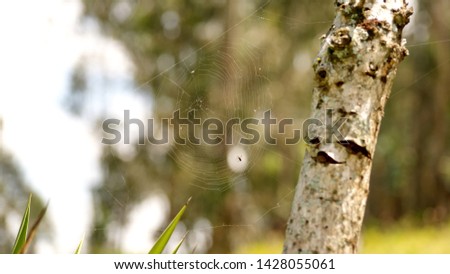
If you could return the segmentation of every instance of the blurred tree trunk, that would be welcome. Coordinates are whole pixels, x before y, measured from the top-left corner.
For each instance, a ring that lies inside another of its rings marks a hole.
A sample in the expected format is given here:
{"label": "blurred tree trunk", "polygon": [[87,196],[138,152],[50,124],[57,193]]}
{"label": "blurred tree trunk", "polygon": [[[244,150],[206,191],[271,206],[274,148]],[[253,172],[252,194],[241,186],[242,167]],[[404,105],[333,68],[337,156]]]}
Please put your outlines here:
{"label": "blurred tree trunk", "polygon": [[[209,96],[212,105],[216,107],[219,114],[226,119],[231,113],[227,113],[229,108],[237,98],[233,98],[237,89],[237,76],[232,64],[235,54],[233,44],[236,38],[236,29],[233,27],[236,22],[237,7],[236,6],[236,0],[227,0],[224,15],[224,28],[229,31],[226,31],[223,37],[223,42],[220,49],[224,57],[224,65],[227,76],[222,84],[224,88],[214,90],[219,94],[213,94]],[[230,229],[220,228],[213,229],[213,238],[212,245],[208,252],[216,254],[227,254],[232,253],[232,238]],[[240,217],[235,214],[231,212],[238,213],[239,211],[235,209],[235,203],[228,201],[233,200],[233,189],[229,189],[223,193],[224,197],[220,202],[218,215],[220,216],[219,220],[226,224],[234,224]],[[224,157],[226,157],[227,151],[227,146],[223,143],[221,144]]]}
{"label": "blurred tree trunk", "polygon": [[371,1],[357,0],[335,0],[337,15],[331,28],[325,36],[314,66],[316,84],[313,93],[311,125],[308,132],[304,132],[309,149],[305,156],[288,223],[283,253],[356,253],[369,187],[370,172],[378,134],[385,104],[390,92],[397,68],[400,62],[408,53],[402,42],[402,29],[408,22],[412,11],[404,0],[375,0]]}
{"label": "blurred tree trunk", "polygon": [[[413,208],[415,212],[424,212],[425,221],[439,222],[445,219],[448,215],[450,193],[445,184],[442,172],[448,141],[448,122],[447,107],[449,100],[449,95],[447,90],[450,83],[449,79],[450,67],[449,62],[450,56],[447,45],[441,43],[437,43],[428,51],[429,55],[427,58],[435,59],[439,66],[439,73],[436,78],[430,81],[428,85],[421,85],[417,93],[416,107],[413,116],[414,124],[419,125],[413,128],[415,132],[413,141],[417,156],[412,178],[415,187]],[[434,22],[431,32],[432,40],[437,40],[441,37],[446,37],[449,31],[448,26],[447,17],[441,15],[447,3],[440,1],[422,2],[430,11]]]}

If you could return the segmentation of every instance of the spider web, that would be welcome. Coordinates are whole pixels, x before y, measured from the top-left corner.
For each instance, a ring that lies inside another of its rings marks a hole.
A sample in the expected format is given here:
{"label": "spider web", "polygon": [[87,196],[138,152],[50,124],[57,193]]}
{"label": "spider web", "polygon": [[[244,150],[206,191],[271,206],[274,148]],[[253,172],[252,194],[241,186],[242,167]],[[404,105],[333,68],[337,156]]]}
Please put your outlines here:
{"label": "spider web", "polygon": [[[246,135],[236,126],[230,127],[231,133],[227,132],[226,123],[231,119],[239,119],[254,118],[270,107],[270,99],[264,88],[264,84],[267,80],[255,55],[256,49],[240,45],[239,52],[233,48],[223,49],[211,49],[207,47],[198,52],[199,57],[193,66],[183,62],[171,68],[169,72],[159,75],[162,79],[161,83],[156,89],[156,96],[163,96],[168,93],[176,93],[176,101],[173,111],[180,111],[180,117],[188,117],[190,113],[195,113],[195,117],[203,120],[213,118],[222,121],[224,134],[219,136],[223,141],[218,144],[208,144],[201,138],[203,129],[196,125],[195,135],[201,140],[201,144],[194,144],[188,141],[183,146],[172,146],[169,154],[181,168],[194,176],[200,188],[220,190],[226,190],[234,182],[238,181],[256,162],[261,153],[261,146],[257,144],[245,146],[237,142]],[[187,132],[185,126],[182,130],[183,137],[187,137]],[[225,134],[230,134],[234,138],[230,141],[226,138]],[[172,75],[165,75],[173,71],[180,72]],[[203,52],[214,52],[214,54],[203,54]],[[231,56],[230,52],[237,52]]]}
{"label": "spider web", "polygon": [[[263,111],[270,109],[272,103],[270,90],[266,89],[271,80],[267,77],[266,66],[262,61],[256,43],[240,38],[239,44],[223,46],[220,41],[227,33],[249,21],[253,20],[273,22],[277,20],[284,20],[288,26],[294,28],[299,25],[306,26],[316,24],[323,24],[325,29],[333,20],[311,21],[304,21],[284,16],[280,19],[274,19],[274,13],[264,12],[262,16],[260,12],[271,0],[253,11],[246,17],[235,25],[223,32],[218,38],[187,54],[177,63],[166,56],[160,60],[160,73],[141,85],[138,89],[146,86],[155,90],[155,97],[158,101],[168,94],[175,94],[176,101],[171,105],[172,111],[180,110],[180,117],[188,117],[190,112],[194,111],[198,118],[204,119],[213,117],[223,121],[227,121],[233,118],[260,118]],[[233,142],[229,145],[210,145],[203,143],[196,145],[188,142],[181,147],[171,144],[166,151],[170,156],[184,172],[189,173],[194,179],[193,186],[199,188],[198,192],[223,191],[246,184],[248,174],[254,166],[259,164],[262,155],[269,148],[260,143],[252,145],[240,145],[236,140],[247,136],[238,129],[233,128]],[[248,222],[241,224],[213,224],[206,222],[194,227],[193,231],[210,233],[213,229],[243,229],[249,231],[263,221],[269,213],[280,208],[289,208],[294,188],[287,191],[281,198],[273,201],[273,206],[255,215]],[[399,87],[392,90],[391,97],[412,88],[421,81],[435,72],[442,65],[450,61],[445,60],[404,87]],[[449,43],[450,39],[443,39],[435,41],[420,41],[406,46],[413,50],[422,46],[441,43]],[[293,159],[287,159],[300,167],[300,161]],[[186,137],[187,133],[183,127],[182,135]],[[204,83],[209,83],[205,88]]]}

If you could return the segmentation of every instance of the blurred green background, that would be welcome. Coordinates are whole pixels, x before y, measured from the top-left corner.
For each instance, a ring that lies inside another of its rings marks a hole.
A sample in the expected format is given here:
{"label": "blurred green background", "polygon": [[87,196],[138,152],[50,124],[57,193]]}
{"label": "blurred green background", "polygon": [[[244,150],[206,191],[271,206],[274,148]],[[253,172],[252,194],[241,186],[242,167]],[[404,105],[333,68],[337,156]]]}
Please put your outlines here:
{"label": "blurred green background", "polygon": [[[176,0],[160,1],[128,0],[84,1],[80,24],[116,41],[124,50],[132,65],[130,72],[133,84],[130,96],[138,96],[148,105],[140,117],[130,108],[132,118],[168,118],[178,108],[184,116],[193,109],[200,118],[215,117],[221,119],[259,117],[269,108],[275,118],[294,118],[298,129],[309,114],[313,81],[312,62],[319,48],[320,38],[330,27],[334,16],[333,1],[310,1]],[[174,216],[189,197],[193,197],[179,232],[191,231],[183,248],[183,252],[210,253],[281,253],[284,231],[305,148],[303,144],[283,145],[284,136],[271,133],[280,140],[275,146],[261,142],[252,146],[200,145],[179,145],[172,142],[168,145],[136,144],[146,136],[135,135],[130,145],[101,145],[101,177],[91,190],[93,207],[92,223],[87,236],[90,253],[124,252],[121,243],[121,234],[126,228],[133,210],[149,198],[159,197],[165,206],[161,213],[150,212],[144,217],[151,220],[162,213],[165,221]],[[375,155],[361,247],[363,253],[450,253],[449,199],[450,195],[449,101],[450,71],[450,2],[445,0],[430,1],[416,0],[413,20],[404,32],[410,53],[399,69],[386,110]],[[87,56],[79,59],[71,72],[70,87],[64,105],[69,112],[89,119],[101,135],[101,121],[110,117],[108,102],[97,99],[108,96],[108,79],[103,79],[101,95],[91,89],[97,80],[90,75],[91,63]],[[0,235],[8,235],[5,219],[7,210],[22,210],[13,201],[10,191],[14,191],[25,197],[28,190],[6,152],[2,151],[0,191],[8,202],[0,214]],[[161,230],[148,231],[142,238],[155,237]],[[7,250],[8,239],[0,242],[1,252]],[[91,103],[93,97],[100,102]]]}

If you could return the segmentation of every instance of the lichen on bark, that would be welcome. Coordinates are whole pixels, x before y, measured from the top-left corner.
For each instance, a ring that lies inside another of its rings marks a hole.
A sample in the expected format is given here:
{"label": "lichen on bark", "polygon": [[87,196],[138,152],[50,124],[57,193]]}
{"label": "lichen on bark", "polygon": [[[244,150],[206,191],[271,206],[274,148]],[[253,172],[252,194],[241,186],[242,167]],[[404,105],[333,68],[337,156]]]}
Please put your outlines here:
{"label": "lichen on bark", "polygon": [[327,34],[323,36],[320,50],[314,64],[315,82],[312,105],[312,118],[322,121],[341,119],[345,121],[339,128],[340,135],[328,139],[329,127],[314,127],[308,133],[308,151],[305,156],[291,211],[287,227],[283,253],[356,253],[369,187],[369,180],[373,156],[386,101],[389,95],[398,65],[408,53],[402,35],[402,31],[412,13],[412,9],[405,0],[335,0],[336,17]]}

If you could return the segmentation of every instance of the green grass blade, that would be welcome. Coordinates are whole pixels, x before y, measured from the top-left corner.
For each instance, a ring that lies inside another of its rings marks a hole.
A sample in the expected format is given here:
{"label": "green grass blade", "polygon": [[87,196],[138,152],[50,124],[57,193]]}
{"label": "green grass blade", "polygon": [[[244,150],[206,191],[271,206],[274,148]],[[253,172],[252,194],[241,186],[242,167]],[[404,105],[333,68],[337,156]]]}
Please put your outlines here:
{"label": "green grass blade", "polygon": [[163,251],[172,234],[180,220],[186,209],[189,202],[190,202],[191,198],[189,198],[187,202],[181,209],[164,231],[160,236],[157,241],[154,245],[149,252],[149,254],[161,254]]}
{"label": "green grass blade", "polygon": [[180,241],[175,248],[172,253],[172,254],[176,254],[178,251],[180,247],[186,238],[187,234],[189,233],[187,232],[186,232],[182,239]]}
{"label": "green grass blade", "polygon": [[83,234],[83,236],[77,247],[77,249],[76,249],[74,254],[80,254],[83,244],[85,236]]}
{"label": "green grass blade", "polygon": [[31,227],[27,236],[26,240],[19,253],[22,254],[26,253],[28,248],[33,240],[36,234],[37,230],[45,215],[49,205],[49,202],[48,202],[45,207],[41,210],[36,220],[32,226]]}
{"label": "green grass blade", "polygon": [[27,206],[25,210],[19,230],[13,247],[12,252],[13,254],[17,254],[19,253],[26,242],[28,226],[29,222],[30,212],[31,200],[32,196],[30,193],[28,200]]}

